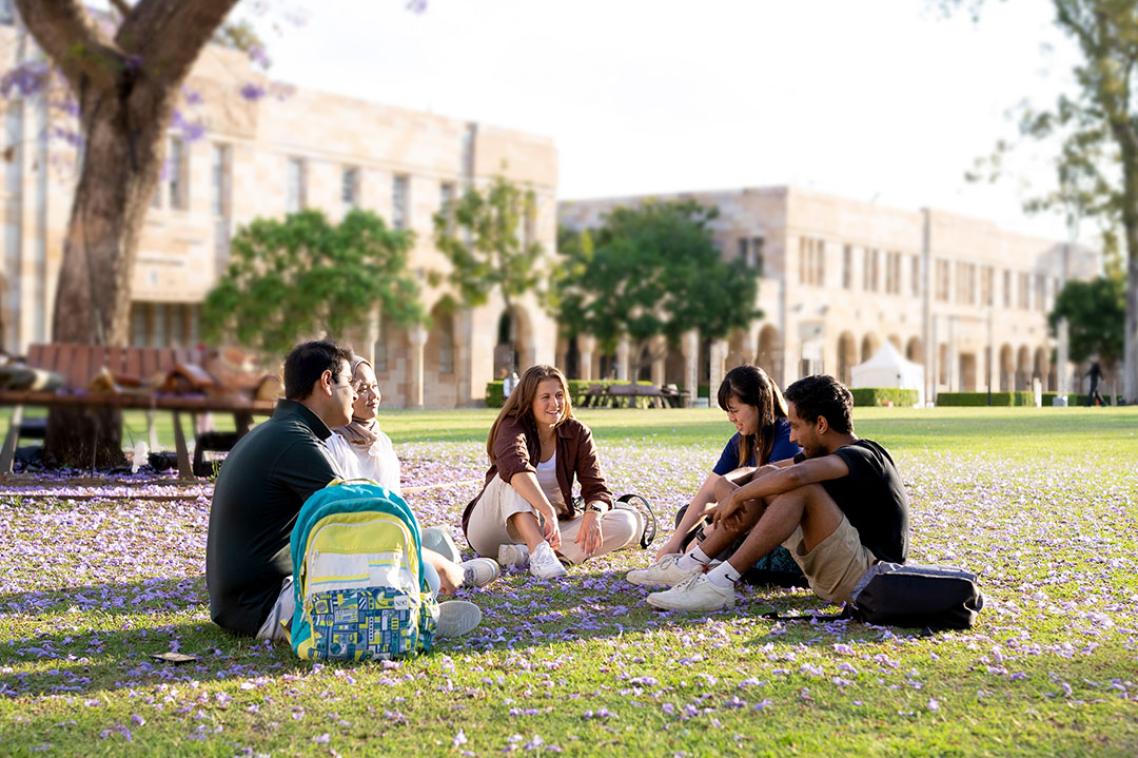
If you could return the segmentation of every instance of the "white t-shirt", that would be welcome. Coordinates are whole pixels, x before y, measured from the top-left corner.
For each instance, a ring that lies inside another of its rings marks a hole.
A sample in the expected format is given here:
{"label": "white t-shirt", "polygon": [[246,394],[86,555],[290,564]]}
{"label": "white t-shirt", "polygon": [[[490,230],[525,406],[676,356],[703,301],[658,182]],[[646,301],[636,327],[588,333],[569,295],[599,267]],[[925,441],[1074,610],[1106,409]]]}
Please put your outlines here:
{"label": "white t-shirt", "polygon": [[557,458],[556,453],[547,461],[543,462],[539,461],[536,467],[536,474],[538,482],[550,503],[556,508],[565,505],[564,498],[556,477],[556,462]]}
{"label": "white t-shirt", "polygon": [[390,439],[384,432],[378,431],[378,438],[367,451],[352,446],[338,434],[334,433],[326,440],[326,444],[333,458],[348,478],[362,478],[372,480],[401,496],[400,475],[400,464]]}

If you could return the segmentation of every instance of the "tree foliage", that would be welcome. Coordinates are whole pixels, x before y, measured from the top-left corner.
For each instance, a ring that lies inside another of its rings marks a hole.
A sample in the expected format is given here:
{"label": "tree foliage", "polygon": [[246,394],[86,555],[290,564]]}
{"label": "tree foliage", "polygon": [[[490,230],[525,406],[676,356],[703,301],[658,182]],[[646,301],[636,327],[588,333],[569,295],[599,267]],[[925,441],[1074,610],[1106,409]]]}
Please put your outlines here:
{"label": "tree foliage", "polygon": [[650,202],[634,207],[616,207],[598,229],[560,232],[560,258],[554,280],[552,303],[565,333],[593,335],[604,352],[612,352],[624,337],[640,347],[660,335],[675,345],[686,330],[697,329],[704,338],[725,338],[732,330],[746,328],[762,314],[755,306],[758,273],[740,260],[725,262],[714,243],[709,224],[718,211],[691,201]]}
{"label": "tree foliage", "polygon": [[408,253],[413,240],[410,232],[388,229],[383,220],[370,211],[353,210],[337,225],[331,224],[321,211],[307,210],[280,220],[260,219],[239,230],[232,240],[230,261],[226,272],[207,296],[202,309],[203,332],[210,341],[233,341],[266,354],[284,355],[299,339],[326,334],[336,339],[365,321],[378,305],[385,318],[406,327],[424,319],[417,280],[407,272]]}
{"label": "tree foliage", "polygon": [[1068,281],[1058,296],[1049,317],[1051,328],[1054,334],[1061,319],[1066,319],[1069,326],[1070,358],[1076,362],[1081,363],[1094,357],[1107,367],[1112,367],[1122,358],[1124,346],[1125,285],[1123,277],[1107,275],[1090,281]]}
{"label": "tree foliage", "polygon": [[[1052,0],[1057,26],[1074,41],[1082,58],[1074,69],[1075,91],[1060,94],[1052,107],[1041,109],[1025,107],[1019,123],[1020,134],[1030,139],[1056,141],[1059,146],[1056,158],[1057,184],[1055,191],[1027,201],[1028,211],[1062,209],[1072,224],[1088,218],[1099,222],[1107,252],[1120,247],[1126,252],[1125,309],[1123,326],[1124,392],[1127,402],[1138,402],[1138,105],[1133,96],[1138,80],[1138,6],[1131,0]],[[1002,142],[983,168],[989,178],[999,175],[1002,156],[1010,147]],[[940,0],[946,8],[967,7],[975,17],[980,11],[981,0]]]}
{"label": "tree foliage", "polygon": [[542,277],[536,265],[544,252],[534,233],[536,213],[536,199],[533,190],[517,186],[502,176],[496,176],[484,190],[471,187],[455,202],[441,209],[434,217],[435,244],[452,265],[447,279],[456,288],[463,306],[485,305],[491,293],[497,290],[509,309],[517,298],[538,288]]}

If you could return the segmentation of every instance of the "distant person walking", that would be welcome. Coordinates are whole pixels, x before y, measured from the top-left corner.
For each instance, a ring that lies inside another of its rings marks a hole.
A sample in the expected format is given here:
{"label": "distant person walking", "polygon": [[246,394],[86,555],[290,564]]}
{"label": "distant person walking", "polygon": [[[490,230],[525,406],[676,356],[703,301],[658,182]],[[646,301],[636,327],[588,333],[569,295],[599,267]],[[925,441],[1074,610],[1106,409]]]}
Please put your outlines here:
{"label": "distant person walking", "polygon": [[503,381],[503,398],[508,398],[519,382],[519,377],[515,370],[510,370]]}
{"label": "distant person walking", "polygon": [[1090,387],[1087,399],[1087,406],[1102,406],[1104,402],[1099,390],[1099,385],[1103,375],[1099,361],[1093,361],[1086,375],[1090,380]]}

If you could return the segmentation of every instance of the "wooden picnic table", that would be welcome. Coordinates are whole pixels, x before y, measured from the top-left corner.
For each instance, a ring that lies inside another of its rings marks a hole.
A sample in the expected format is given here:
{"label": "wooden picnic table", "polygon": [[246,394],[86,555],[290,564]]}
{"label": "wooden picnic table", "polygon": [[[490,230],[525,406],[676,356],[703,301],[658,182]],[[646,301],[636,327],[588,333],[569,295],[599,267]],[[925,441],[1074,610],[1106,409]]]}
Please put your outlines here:
{"label": "wooden picnic table", "polygon": [[[215,412],[232,413],[236,429],[235,440],[247,432],[255,415],[271,415],[277,403],[271,400],[258,400],[235,394],[173,393],[136,389],[113,392],[93,392],[85,389],[92,377],[105,367],[115,373],[144,377],[173,369],[180,363],[200,364],[205,356],[202,348],[169,348],[109,347],[66,344],[32,345],[28,357],[27,366],[59,373],[65,385],[59,390],[0,390],[0,406],[13,406],[9,427],[0,455],[0,473],[10,473],[22,428],[24,407],[72,407],[134,409],[147,411],[148,428],[153,432],[153,413],[166,410],[172,414],[176,454],[180,478],[192,481],[195,477],[181,420],[183,413],[194,417],[200,413]],[[195,449],[195,459],[201,457],[200,439]]]}
{"label": "wooden picnic table", "polygon": [[621,383],[606,385],[590,385],[584,396],[584,406],[589,407],[636,407],[638,398],[647,398],[649,407],[658,408],[681,407],[686,393],[661,387],[632,383]]}

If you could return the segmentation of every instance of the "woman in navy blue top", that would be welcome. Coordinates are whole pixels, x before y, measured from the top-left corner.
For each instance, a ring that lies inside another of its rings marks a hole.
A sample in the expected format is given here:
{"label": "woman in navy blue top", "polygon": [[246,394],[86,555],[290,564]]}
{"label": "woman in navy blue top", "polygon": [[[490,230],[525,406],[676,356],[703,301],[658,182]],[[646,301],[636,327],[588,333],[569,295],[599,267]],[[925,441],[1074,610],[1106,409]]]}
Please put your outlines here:
{"label": "woman in navy blue top", "polygon": [[715,486],[723,475],[742,467],[753,467],[793,458],[800,450],[791,440],[785,400],[780,389],[761,368],[749,364],[733,368],[725,377],[718,391],[718,403],[737,430],[727,443],[716,465],[692,500],[677,529],[656,553],[657,560],[668,554],[681,553],[683,539],[704,517],[713,503]]}

